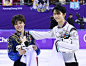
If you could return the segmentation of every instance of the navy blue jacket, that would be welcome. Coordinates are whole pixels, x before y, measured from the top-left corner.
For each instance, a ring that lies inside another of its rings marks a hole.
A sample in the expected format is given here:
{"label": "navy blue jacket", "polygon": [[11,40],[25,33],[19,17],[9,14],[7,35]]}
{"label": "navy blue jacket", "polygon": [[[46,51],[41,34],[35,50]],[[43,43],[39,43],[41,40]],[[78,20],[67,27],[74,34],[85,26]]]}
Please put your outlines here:
{"label": "navy blue jacket", "polygon": [[[15,61],[19,60],[21,56],[17,50],[16,52],[16,47],[17,45],[21,45],[22,41],[20,39],[21,32],[20,34],[17,30],[16,33],[15,33],[9,37],[7,42],[8,44],[8,55],[11,60]],[[30,44],[28,45],[36,45],[35,42],[34,38],[27,32],[24,31],[24,35],[25,35],[28,41],[30,41]],[[40,54],[40,50],[37,46],[37,50],[35,50],[38,56]]]}

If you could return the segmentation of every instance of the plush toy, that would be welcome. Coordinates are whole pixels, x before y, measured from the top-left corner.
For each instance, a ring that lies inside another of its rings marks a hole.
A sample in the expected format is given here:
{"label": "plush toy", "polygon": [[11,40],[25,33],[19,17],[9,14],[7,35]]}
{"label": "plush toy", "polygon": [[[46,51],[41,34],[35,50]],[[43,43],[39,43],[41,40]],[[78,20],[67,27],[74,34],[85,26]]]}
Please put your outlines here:
{"label": "plush toy", "polygon": [[26,50],[27,52],[27,49],[30,43],[30,41],[24,41],[26,42],[22,42],[21,45],[17,45],[16,48],[16,50],[19,52],[20,47],[22,50]]}
{"label": "plush toy", "polygon": [[26,64],[26,66],[37,66],[37,62],[36,58],[37,56],[36,52],[33,48],[33,45],[29,45],[30,43],[30,41],[24,41],[26,42],[22,42],[21,45],[17,45],[16,48],[16,49],[18,52],[21,46],[22,51],[23,49],[26,50],[26,53],[22,55],[21,59],[19,60],[22,62]]}

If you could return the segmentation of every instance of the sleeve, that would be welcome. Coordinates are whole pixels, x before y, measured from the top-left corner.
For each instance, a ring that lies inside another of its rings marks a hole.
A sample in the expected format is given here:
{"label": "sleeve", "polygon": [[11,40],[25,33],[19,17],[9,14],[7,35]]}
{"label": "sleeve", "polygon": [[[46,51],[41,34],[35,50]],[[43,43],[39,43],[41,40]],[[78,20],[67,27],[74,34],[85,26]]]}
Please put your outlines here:
{"label": "sleeve", "polygon": [[[59,51],[64,52],[74,52],[79,49],[79,39],[78,34],[76,30],[74,30],[70,32],[71,42],[71,43],[63,41],[61,41],[57,42],[57,43],[59,47]],[[69,41],[69,40],[68,39],[68,41]]]}
{"label": "sleeve", "polygon": [[48,38],[55,38],[53,31],[53,29],[50,31],[45,32],[37,31],[29,31],[29,32],[34,38],[34,39],[38,40]]}
{"label": "sleeve", "polygon": [[[35,50],[38,56],[40,54],[40,50],[37,46],[37,50]],[[32,36],[32,44],[36,45],[35,42],[35,40]]]}
{"label": "sleeve", "polygon": [[35,50],[38,56],[40,54],[40,50],[37,46],[37,50]]}
{"label": "sleeve", "polygon": [[7,42],[8,46],[8,55],[11,60],[15,61],[19,59],[20,57],[20,56],[19,52],[14,52],[14,49],[13,42],[12,38],[8,38]]}

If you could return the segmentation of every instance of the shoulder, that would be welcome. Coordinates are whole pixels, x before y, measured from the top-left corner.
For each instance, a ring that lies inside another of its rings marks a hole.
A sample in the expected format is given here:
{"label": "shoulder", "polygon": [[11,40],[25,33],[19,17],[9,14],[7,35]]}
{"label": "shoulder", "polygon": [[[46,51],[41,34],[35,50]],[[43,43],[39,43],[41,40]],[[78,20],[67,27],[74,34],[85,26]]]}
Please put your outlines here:
{"label": "shoulder", "polygon": [[27,35],[27,37],[32,38],[34,37],[28,32],[30,31],[25,31]]}
{"label": "shoulder", "polygon": [[69,29],[70,33],[72,31],[77,31],[75,27],[70,24],[69,23],[70,28]]}
{"label": "shoulder", "polygon": [[14,40],[13,39],[14,34],[13,34],[7,39],[7,43],[9,43]]}
{"label": "shoulder", "polygon": [[71,30],[76,30],[76,28],[67,22],[67,25],[66,25],[68,29],[69,32],[73,31]]}
{"label": "shoulder", "polygon": [[17,37],[17,35],[15,33],[11,35],[8,39],[13,39]]}
{"label": "shoulder", "polygon": [[58,27],[58,25],[54,27],[53,26],[53,30],[58,29],[57,27]]}
{"label": "shoulder", "polygon": [[30,31],[25,31],[28,37],[29,36],[33,36],[28,32]]}
{"label": "shoulder", "polygon": [[73,36],[78,36],[78,33],[75,27],[69,24],[69,26],[68,30],[70,35]]}
{"label": "shoulder", "polygon": [[9,38],[10,39],[12,39],[14,35],[13,33]]}

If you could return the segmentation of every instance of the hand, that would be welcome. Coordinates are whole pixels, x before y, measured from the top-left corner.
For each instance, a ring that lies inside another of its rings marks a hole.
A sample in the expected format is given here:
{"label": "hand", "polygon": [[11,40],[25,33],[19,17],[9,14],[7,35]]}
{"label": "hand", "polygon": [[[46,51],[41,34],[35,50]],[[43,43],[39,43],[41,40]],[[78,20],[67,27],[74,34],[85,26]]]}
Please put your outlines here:
{"label": "hand", "polygon": [[19,52],[19,54],[22,55],[26,53],[26,50],[22,50],[20,47]]}
{"label": "hand", "polygon": [[33,45],[33,49],[36,50],[37,50],[37,46],[35,45]]}

